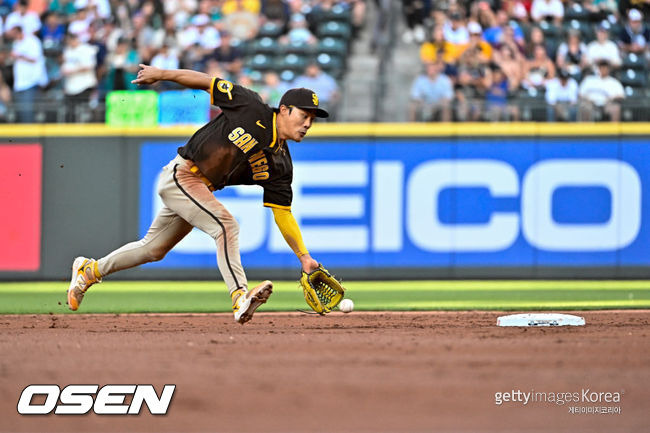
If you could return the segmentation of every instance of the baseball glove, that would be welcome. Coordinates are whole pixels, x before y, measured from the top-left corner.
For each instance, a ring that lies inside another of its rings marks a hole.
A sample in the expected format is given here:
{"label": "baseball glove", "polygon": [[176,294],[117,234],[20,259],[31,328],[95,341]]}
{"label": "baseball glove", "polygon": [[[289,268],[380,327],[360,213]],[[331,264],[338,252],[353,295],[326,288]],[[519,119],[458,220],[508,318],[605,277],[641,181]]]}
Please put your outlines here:
{"label": "baseball glove", "polygon": [[300,284],[303,290],[304,296],[307,303],[316,313],[323,315],[330,312],[333,308],[337,306],[343,298],[345,290],[338,280],[327,271],[320,263],[318,268],[309,273],[302,271],[302,275],[300,279]]}

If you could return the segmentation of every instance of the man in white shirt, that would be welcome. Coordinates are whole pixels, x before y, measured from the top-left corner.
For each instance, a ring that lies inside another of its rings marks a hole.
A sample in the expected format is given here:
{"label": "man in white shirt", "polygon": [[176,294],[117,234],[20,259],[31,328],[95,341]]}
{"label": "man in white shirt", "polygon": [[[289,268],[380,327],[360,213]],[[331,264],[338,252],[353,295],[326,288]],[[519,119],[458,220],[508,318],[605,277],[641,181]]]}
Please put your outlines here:
{"label": "man in white shirt", "polygon": [[14,11],[9,14],[6,19],[5,26],[7,32],[14,27],[19,26],[22,28],[25,34],[35,34],[41,27],[41,21],[38,15],[34,12],[28,11],[28,0],[19,0],[14,7]]}
{"label": "man in white shirt", "polygon": [[616,43],[609,39],[609,31],[610,25],[607,21],[603,21],[598,27],[596,33],[596,39],[588,44],[587,49],[587,55],[588,63],[594,67],[599,60],[606,60],[613,66],[618,67],[621,63],[621,58],[619,49]]}
{"label": "man in white shirt", "polygon": [[548,121],[553,122],[557,120],[566,121],[575,121],[577,116],[578,88],[577,82],[569,75],[568,71],[564,69],[560,69],[558,76],[546,81],[545,86],[546,88],[545,97],[547,104],[547,115]]}
{"label": "man in white shirt", "polygon": [[458,45],[464,45],[469,43],[470,37],[469,32],[462,17],[459,13],[455,12],[450,15],[450,21],[445,22],[443,26],[443,32],[445,40],[450,43]]}
{"label": "man in white shirt", "polygon": [[66,121],[71,122],[78,120],[76,114],[79,110],[88,111],[88,103],[93,91],[97,88],[96,65],[96,56],[97,48],[84,42],[81,42],[78,35],[73,33],[68,33],[67,42],[63,54],[63,63],[61,67],[61,71],[64,78],[64,89],[66,104]]}
{"label": "man in white shirt", "polygon": [[620,119],[620,113],[621,109],[620,102],[625,96],[624,90],[622,84],[617,80],[609,75],[610,69],[609,63],[605,60],[601,60],[597,63],[598,67],[598,74],[588,76],[581,82],[579,90],[580,102],[580,117],[582,121],[590,120],[594,120],[594,114],[599,113],[608,115],[612,122],[618,122]]}
{"label": "man in white shirt", "polygon": [[27,123],[32,123],[35,119],[34,112],[36,100],[40,92],[40,87],[45,86],[48,82],[44,56],[41,42],[37,37],[30,33],[25,33],[20,26],[14,26],[8,30],[10,37],[14,40],[10,56],[14,62],[13,66],[14,82],[14,99],[17,109],[17,118],[18,122]]}
{"label": "man in white shirt", "polygon": [[531,18],[536,22],[538,22],[547,19],[552,19],[556,25],[560,25],[564,14],[564,7],[561,0],[533,0],[531,8]]}

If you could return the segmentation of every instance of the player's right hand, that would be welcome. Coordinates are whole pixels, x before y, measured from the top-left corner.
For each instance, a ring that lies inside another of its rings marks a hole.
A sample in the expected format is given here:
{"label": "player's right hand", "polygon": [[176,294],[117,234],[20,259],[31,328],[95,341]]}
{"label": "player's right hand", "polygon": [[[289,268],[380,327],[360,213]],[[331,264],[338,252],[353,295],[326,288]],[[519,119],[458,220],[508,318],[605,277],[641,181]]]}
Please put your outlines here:
{"label": "player's right hand", "polygon": [[144,85],[148,85],[153,84],[161,79],[161,70],[155,67],[143,64],[139,64],[141,69],[138,73],[136,79],[132,80],[132,84]]}

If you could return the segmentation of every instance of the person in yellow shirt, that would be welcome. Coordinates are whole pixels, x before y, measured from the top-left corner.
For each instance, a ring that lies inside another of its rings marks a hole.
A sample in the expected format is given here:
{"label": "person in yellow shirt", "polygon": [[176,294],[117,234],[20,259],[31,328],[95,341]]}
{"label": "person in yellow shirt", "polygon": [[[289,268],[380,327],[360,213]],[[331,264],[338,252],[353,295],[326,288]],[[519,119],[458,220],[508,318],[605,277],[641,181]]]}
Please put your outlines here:
{"label": "person in yellow shirt", "polygon": [[430,40],[422,44],[420,48],[420,58],[423,64],[435,63],[440,56],[446,64],[455,63],[464,49],[464,46],[455,44],[445,40],[443,29],[442,25],[437,25],[432,31]]}
{"label": "person in yellow shirt", "polygon": [[491,60],[492,56],[492,48],[490,44],[483,40],[482,35],[482,29],[479,23],[473,22],[469,22],[468,25],[468,30],[470,35],[470,39],[469,43],[462,47],[461,53],[464,53],[468,50],[475,50],[479,52],[479,56],[482,62],[487,62]]}
{"label": "person in yellow shirt", "polygon": [[221,11],[224,16],[236,11],[240,10],[240,3],[242,8],[254,14],[259,14],[261,9],[260,0],[226,0],[223,5]]}

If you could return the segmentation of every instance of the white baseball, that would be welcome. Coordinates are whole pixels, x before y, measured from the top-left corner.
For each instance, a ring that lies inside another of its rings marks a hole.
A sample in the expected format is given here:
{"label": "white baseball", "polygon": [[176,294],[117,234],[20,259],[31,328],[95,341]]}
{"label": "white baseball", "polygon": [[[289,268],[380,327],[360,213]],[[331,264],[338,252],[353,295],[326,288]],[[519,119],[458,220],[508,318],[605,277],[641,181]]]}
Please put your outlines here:
{"label": "white baseball", "polygon": [[340,302],[339,306],[339,310],[345,313],[349,313],[353,311],[354,309],[354,304],[352,300],[350,299],[344,299]]}

